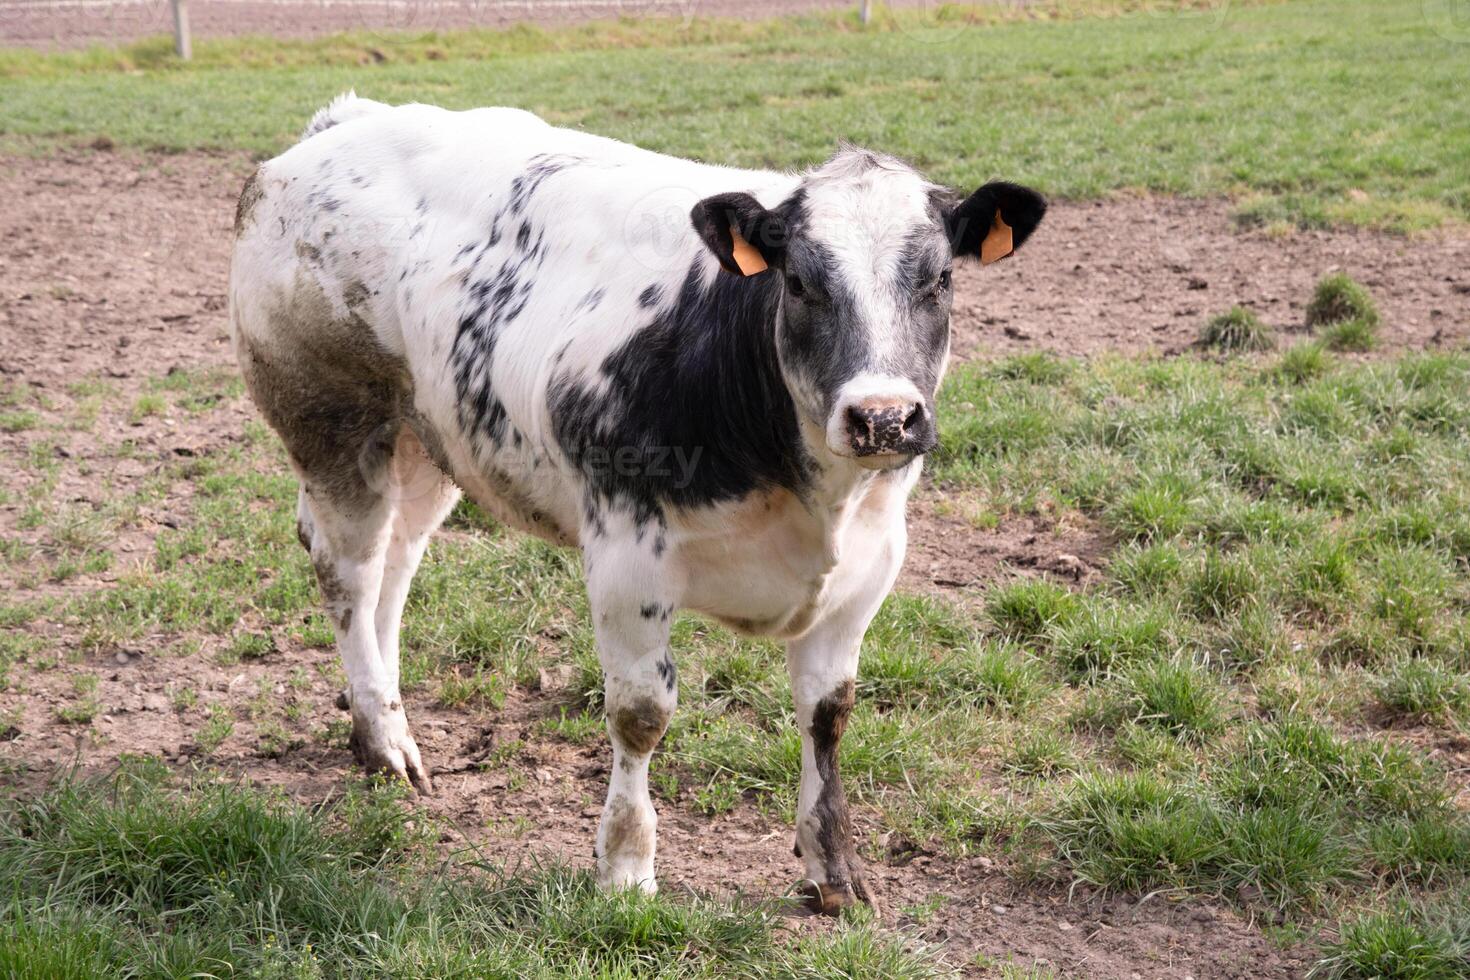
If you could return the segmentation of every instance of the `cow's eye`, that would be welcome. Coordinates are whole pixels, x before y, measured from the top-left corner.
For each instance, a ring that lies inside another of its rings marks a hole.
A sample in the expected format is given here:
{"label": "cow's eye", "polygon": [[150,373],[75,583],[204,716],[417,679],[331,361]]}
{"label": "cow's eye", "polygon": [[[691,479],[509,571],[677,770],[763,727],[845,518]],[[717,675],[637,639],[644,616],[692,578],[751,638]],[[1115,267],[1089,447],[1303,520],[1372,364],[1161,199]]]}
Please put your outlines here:
{"label": "cow's eye", "polygon": [[795,297],[802,297],[805,292],[805,288],[800,278],[795,275],[788,275],[786,278],[786,287],[789,294]]}
{"label": "cow's eye", "polygon": [[938,285],[941,290],[947,290],[951,284],[951,269],[945,269],[940,275],[938,279]]}

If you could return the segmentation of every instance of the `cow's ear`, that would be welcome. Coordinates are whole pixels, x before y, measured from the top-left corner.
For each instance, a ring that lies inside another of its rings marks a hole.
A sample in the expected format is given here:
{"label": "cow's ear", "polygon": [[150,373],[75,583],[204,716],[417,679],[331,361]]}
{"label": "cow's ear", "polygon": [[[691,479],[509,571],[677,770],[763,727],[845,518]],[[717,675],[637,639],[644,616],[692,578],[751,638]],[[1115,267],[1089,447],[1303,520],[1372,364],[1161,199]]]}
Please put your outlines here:
{"label": "cow's ear", "polygon": [[947,231],[956,257],[979,258],[984,265],[1009,255],[1026,241],[1041,221],[1047,209],[1047,202],[1038,192],[1023,186],[1006,182],[991,182],[982,186],[965,200],[948,211],[946,218]]}
{"label": "cow's ear", "polygon": [[784,261],[787,232],[785,223],[781,216],[765,208],[749,193],[734,192],[712,196],[697,203],[691,211],[691,220],[694,228],[725,270],[741,276],[754,275]]}

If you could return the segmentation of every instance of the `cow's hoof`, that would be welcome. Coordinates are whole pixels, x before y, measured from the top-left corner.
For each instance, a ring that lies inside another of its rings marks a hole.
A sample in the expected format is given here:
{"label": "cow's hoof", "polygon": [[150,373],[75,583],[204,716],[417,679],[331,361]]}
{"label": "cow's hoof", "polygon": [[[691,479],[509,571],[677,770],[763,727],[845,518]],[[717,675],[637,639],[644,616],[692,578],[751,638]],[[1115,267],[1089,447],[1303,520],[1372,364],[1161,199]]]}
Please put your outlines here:
{"label": "cow's hoof", "polygon": [[335,706],[340,710],[345,712],[350,711],[350,698],[348,689],[344,688],[338,694],[335,700]]}
{"label": "cow's hoof", "polygon": [[354,757],[363,768],[371,773],[383,773],[406,781],[420,795],[433,795],[432,780],[413,739],[406,731],[392,738],[374,738],[364,733],[364,727],[355,723],[348,743]]}
{"label": "cow's hoof", "polygon": [[859,902],[869,905],[875,916],[881,917],[881,905],[877,894],[868,879],[863,868],[854,860],[848,867],[848,880],[836,880],[826,883],[820,883],[809,880],[802,886],[801,893],[807,897],[809,906],[813,912],[830,916],[837,916],[845,909]]}

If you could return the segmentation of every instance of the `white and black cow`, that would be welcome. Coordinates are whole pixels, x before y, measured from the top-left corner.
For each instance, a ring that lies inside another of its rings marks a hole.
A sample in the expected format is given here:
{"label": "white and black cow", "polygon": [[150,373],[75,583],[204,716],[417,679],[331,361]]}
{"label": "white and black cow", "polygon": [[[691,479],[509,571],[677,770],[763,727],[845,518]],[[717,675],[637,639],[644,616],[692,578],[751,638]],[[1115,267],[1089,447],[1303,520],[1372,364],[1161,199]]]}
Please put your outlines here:
{"label": "white and black cow", "polygon": [[595,845],[600,883],[654,890],[655,815],[646,783],[650,757],[675,710],[676,672],[668,641],[674,612],[691,608],[743,632],[785,640],[803,753],[796,840],[816,906],[830,913],[870,893],[854,849],[836,753],[852,704],[859,648],[867,626],[894,582],[906,549],[905,501],[936,438],[933,399],[948,359],[953,260],[1005,255],[1035,229],[1046,207],[1039,194],[1011,183],[990,183],[963,200],[891,157],[851,147],[806,174],[736,170],[671,158],[497,107],[457,113],[420,105],[390,107],[347,94],[316,115],[301,143],[257,169],[239,199],[230,289],[233,342],[251,395],[285,443],[300,478],[299,521],[345,661],[355,750],[362,763],[431,787],[399,695],[399,626],[406,593],[429,538],[463,491],[502,521],[583,553],[615,765]]}

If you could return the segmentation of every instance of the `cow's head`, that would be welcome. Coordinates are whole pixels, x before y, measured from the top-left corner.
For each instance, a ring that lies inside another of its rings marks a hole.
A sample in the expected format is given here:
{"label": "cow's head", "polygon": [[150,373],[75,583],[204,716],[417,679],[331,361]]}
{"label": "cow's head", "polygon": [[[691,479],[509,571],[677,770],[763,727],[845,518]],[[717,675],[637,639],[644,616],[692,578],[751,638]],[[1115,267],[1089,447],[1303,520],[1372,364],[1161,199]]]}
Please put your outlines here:
{"label": "cow's head", "polygon": [[877,470],[902,466],[938,443],[933,401],[949,355],[953,264],[956,259],[996,260],[1022,244],[1041,221],[1047,205],[1037,192],[1009,183],[988,183],[965,199],[931,183],[901,161],[864,150],[848,148],[806,176],[789,198],[769,210],[746,192],[723,193],[698,202],[691,215],[696,230],[729,274],[779,276],[782,290],[775,336],[783,375],[804,423],[819,429],[829,452]]}

